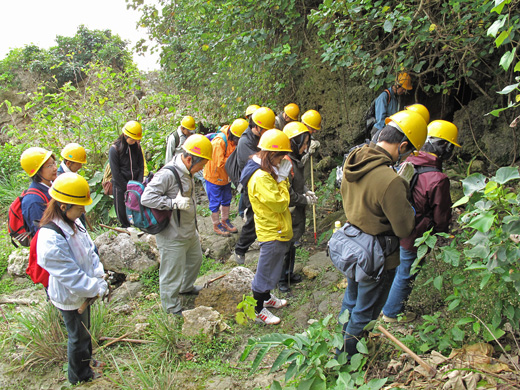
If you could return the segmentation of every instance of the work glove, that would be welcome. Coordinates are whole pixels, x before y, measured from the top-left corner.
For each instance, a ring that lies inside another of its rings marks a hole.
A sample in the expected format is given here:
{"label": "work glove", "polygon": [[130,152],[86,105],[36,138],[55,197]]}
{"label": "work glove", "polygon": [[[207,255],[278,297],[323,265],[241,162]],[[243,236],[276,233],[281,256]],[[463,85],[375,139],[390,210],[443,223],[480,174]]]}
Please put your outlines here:
{"label": "work glove", "polygon": [[320,142],[316,140],[311,140],[310,143],[310,145],[308,149],[308,154],[314,154],[316,151],[320,146]]}
{"label": "work glove", "polygon": [[284,158],[280,163],[278,167],[277,166],[278,172],[278,177],[277,182],[279,183],[283,181],[288,178],[289,175],[292,168],[292,163],[288,160]]}
{"label": "work glove", "polygon": [[109,291],[108,284],[104,279],[100,278],[99,280],[98,278],[98,285],[99,289],[98,292],[98,296],[101,298],[105,297],[105,295],[108,295]]}
{"label": "work glove", "polygon": [[187,210],[189,210],[191,206],[191,199],[188,197],[183,196],[180,191],[179,191],[175,199],[172,200],[172,209]]}
{"label": "work glove", "polygon": [[400,176],[406,181],[407,181],[409,184],[415,172],[414,165],[409,162],[405,162],[401,164],[397,173]]}
{"label": "work glove", "polygon": [[304,195],[306,199],[307,203],[307,204],[312,205],[317,204],[318,198],[315,194],[315,193],[311,191],[307,191]]}

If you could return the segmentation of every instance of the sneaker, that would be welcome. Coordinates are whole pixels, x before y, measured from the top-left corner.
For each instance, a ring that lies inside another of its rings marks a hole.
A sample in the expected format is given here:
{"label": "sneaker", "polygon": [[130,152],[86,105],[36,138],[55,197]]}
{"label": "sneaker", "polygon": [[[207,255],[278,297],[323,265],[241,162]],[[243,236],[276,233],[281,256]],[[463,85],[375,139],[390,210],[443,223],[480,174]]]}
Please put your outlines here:
{"label": "sneaker", "polygon": [[213,225],[213,229],[216,234],[225,237],[229,237],[230,235],[230,234],[222,224],[223,223],[220,223],[216,225]]}
{"label": "sneaker", "polygon": [[414,321],[416,318],[416,314],[412,312],[407,312],[404,314],[400,315],[396,318],[389,317],[383,314],[382,318],[384,322],[389,323],[408,323]]}
{"label": "sneaker", "polygon": [[229,232],[232,233],[238,233],[238,229],[231,223],[229,219],[225,220],[222,220],[220,224]]}
{"label": "sneaker", "polygon": [[235,260],[237,264],[243,265],[245,262],[245,255],[241,255],[235,252]]}
{"label": "sneaker", "polygon": [[267,325],[272,325],[279,324],[280,322],[280,318],[274,315],[268,310],[264,307],[261,312],[256,315],[256,319],[255,322]]}
{"label": "sneaker", "polygon": [[264,301],[264,307],[269,307],[278,309],[279,308],[286,306],[288,302],[284,299],[280,299],[271,294],[271,296],[270,300],[266,301]]}

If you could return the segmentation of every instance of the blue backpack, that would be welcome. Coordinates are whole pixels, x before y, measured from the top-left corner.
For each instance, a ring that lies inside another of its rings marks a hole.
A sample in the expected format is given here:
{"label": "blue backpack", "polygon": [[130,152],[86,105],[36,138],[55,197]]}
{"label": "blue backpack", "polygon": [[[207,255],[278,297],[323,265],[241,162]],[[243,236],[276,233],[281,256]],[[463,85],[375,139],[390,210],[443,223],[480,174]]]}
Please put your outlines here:
{"label": "blue backpack", "polygon": [[217,136],[220,134],[222,134],[222,137],[225,143],[226,151],[227,149],[228,144],[227,139],[227,137],[225,133],[218,131],[219,132],[209,133],[204,136],[209,139],[211,141]]}
{"label": "blue backpack", "polygon": [[[129,181],[127,185],[127,190],[125,193],[125,199],[126,213],[129,221],[132,225],[149,234],[155,235],[165,229],[169,223],[171,216],[171,210],[160,210],[147,207],[141,204],[141,197],[147,185],[153,179],[153,174],[150,174],[142,183],[135,181]],[[182,184],[178,173],[175,167],[171,166],[166,166],[162,168],[170,170],[174,175],[179,187],[179,189],[182,193]],[[180,223],[180,210],[177,210],[177,218]]]}

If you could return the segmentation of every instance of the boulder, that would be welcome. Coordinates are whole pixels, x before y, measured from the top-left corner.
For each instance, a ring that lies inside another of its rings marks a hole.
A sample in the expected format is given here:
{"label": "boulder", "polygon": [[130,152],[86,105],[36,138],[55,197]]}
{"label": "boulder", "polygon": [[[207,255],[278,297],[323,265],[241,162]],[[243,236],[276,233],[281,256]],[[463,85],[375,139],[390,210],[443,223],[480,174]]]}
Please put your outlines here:
{"label": "boulder", "polygon": [[243,225],[243,221],[240,217],[236,218],[232,221],[233,225],[238,228],[239,232],[236,234],[231,234],[230,237],[222,237],[213,232],[213,225],[210,217],[203,217],[205,218],[198,217],[197,221],[199,230],[202,249],[203,253],[211,258],[220,260],[227,259],[234,250],[234,248],[238,240],[240,231]]}
{"label": "boulder", "polygon": [[101,260],[106,270],[111,270],[120,273],[125,273],[129,270],[140,272],[147,270],[151,267],[158,266],[159,261],[158,252],[155,243],[155,237],[150,238],[150,235],[145,235],[135,242],[130,235],[124,234],[119,234],[115,236],[112,232],[106,232],[96,238],[95,243],[98,248]]}
{"label": "boulder", "polygon": [[[195,300],[195,306],[209,306],[219,311],[222,315],[232,317],[237,311],[237,306],[242,300],[244,295],[251,293],[251,285],[254,275],[252,271],[244,267],[236,267],[229,272],[225,277],[213,283],[201,291]],[[200,281],[196,284],[203,284]]]}
{"label": "boulder", "polygon": [[7,271],[9,275],[20,277],[26,277],[26,269],[28,265],[29,253],[29,248],[19,248],[12,251],[8,259],[8,264]]}
{"label": "boulder", "polygon": [[199,306],[194,309],[183,311],[184,323],[182,329],[183,335],[193,337],[202,333],[211,337],[216,333],[220,333],[230,327],[223,321],[219,312],[210,307],[204,306]]}
{"label": "boulder", "polygon": [[143,287],[141,283],[137,281],[133,282],[126,281],[128,282],[123,283],[120,287],[113,290],[111,300],[111,304],[116,305],[126,304],[128,302],[137,298],[141,293]]}

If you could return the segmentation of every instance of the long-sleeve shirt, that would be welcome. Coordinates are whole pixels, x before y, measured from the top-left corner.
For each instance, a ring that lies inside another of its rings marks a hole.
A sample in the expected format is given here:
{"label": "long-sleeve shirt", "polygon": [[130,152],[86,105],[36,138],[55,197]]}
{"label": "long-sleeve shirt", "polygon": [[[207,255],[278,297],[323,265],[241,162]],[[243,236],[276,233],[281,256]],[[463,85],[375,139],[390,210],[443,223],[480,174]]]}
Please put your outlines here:
{"label": "long-sleeve shirt", "polygon": [[129,180],[133,180],[141,182],[143,181],[144,173],[144,158],[139,145],[138,144],[128,145],[125,141],[122,145],[122,151],[118,152],[113,144],[109,150],[109,162],[112,175],[112,181],[122,192],[126,191],[127,184]]}
{"label": "long-sleeve shirt", "polygon": [[376,122],[373,127],[378,130],[382,129],[385,125],[385,119],[390,116],[394,114],[398,111],[398,101],[396,96],[394,93],[392,88],[389,88],[390,94],[390,99],[388,99],[388,92],[384,91],[376,98],[375,105],[375,114]]}

